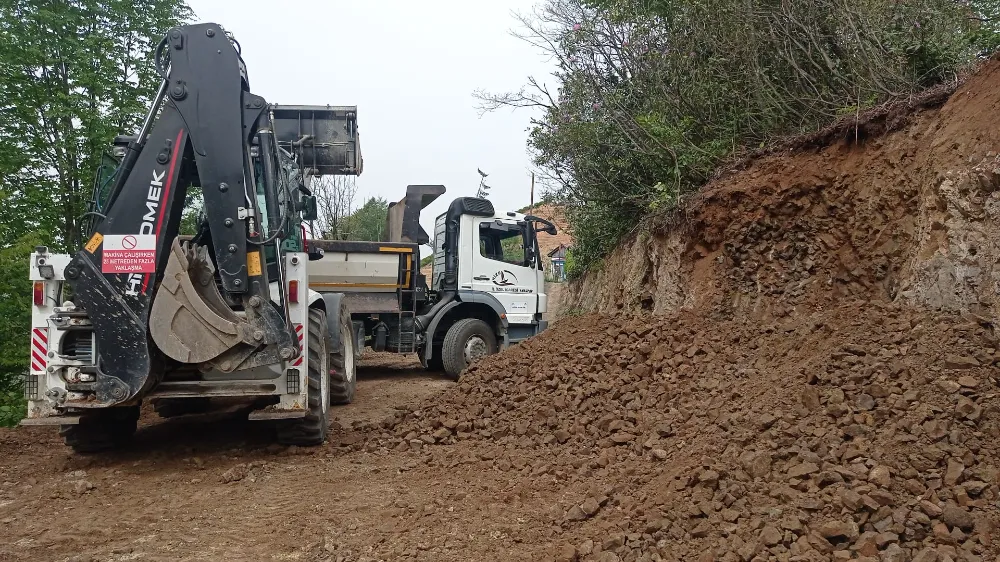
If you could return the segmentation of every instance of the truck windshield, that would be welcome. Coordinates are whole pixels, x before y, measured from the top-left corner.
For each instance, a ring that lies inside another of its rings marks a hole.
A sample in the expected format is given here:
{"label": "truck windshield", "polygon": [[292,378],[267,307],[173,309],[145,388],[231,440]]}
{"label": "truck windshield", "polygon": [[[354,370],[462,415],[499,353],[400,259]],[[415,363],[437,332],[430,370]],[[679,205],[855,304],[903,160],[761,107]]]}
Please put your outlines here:
{"label": "truck windshield", "polygon": [[526,226],[514,223],[498,223],[494,221],[481,223],[479,228],[480,232],[479,240],[480,254],[485,258],[525,267],[530,267],[524,245]]}

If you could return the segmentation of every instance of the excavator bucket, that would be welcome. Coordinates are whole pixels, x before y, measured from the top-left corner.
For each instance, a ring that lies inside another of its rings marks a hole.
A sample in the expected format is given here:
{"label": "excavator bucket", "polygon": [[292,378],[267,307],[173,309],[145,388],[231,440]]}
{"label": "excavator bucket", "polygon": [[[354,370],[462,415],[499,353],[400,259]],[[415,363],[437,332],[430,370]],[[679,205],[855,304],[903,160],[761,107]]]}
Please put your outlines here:
{"label": "excavator bucket", "polygon": [[152,338],[161,351],[168,356],[183,363],[202,363],[213,359],[245,341],[247,326],[224,301],[215,282],[215,270],[206,247],[185,242],[182,246],[176,238],[171,246],[171,251],[163,279],[152,306],[149,323]]}

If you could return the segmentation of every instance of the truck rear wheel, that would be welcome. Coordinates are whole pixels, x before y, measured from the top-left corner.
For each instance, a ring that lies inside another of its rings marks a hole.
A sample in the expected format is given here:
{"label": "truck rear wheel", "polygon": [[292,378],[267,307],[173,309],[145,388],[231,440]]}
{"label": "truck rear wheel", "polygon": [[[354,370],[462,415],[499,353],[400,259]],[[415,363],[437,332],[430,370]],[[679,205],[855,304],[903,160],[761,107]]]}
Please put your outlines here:
{"label": "truck rear wheel", "polygon": [[327,341],[328,328],[325,311],[319,309],[309,309],[308,330],[306,345],[308,356],[308,389],[307,393],[308,411],[305,417],[287,421],[277,427],[277,438],[280,443],[287,445],[309,446],[322,444],[326,438],[328,430],[328,414],[331,392],[329,361]]}
{"label": "truck rear wheel", "polygon": [[441,357],[445,373],[454,380],[458,380],[461,373],[469,364],[482,357],[496,353],[498,348],[494,332],[484,321],[473,318],[465,318],[454,323],[447,332],[442,346]]}
{"label": "truck rear wheel", "polygon": [[136,431],[139,414],[139,406],[120,407],[88,413],[82,416],[79,424],[61,426],[60,433],[66,445],[72,448],[75,452],[83,454],[100,452],[120,447],[129,441]]}
{"label": "truck rear wheel", "polygon": [[350,403],[353,399],[356,388],[356,368],[357,360],[360,355],[357,344],[356,335],[346,303],[342,301],[339,313],[340,349],[330,350],[330,405],[341,405]]}

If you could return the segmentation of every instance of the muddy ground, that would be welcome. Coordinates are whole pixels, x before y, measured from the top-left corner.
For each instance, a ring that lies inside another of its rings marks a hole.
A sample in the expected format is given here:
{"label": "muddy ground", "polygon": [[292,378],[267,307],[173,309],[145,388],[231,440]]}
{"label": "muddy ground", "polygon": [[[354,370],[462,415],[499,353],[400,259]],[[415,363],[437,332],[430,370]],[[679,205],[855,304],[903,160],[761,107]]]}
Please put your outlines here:
{"label": "muddy ground", "polygon": [[[52,428],[0,429],[0,560],[353,560],[376,559],[371,553],[380,551],[382,559],[469,560],[504,558],[531,559],[532,546],[523,543],[532,534],[517,530],[521,522],[536,517],[544,502],[521,500],[545,496],[544,483],[518,482],[482,470],[476,446],[461,445],[435,453],[350,450],[364,437],[350,427],[382,419],[404,405],[417,403],[453,384],[442,376],[424,373],[416,360],[368,354],[360,370],[356,403],[335,410],[334,435],[323,447],[298,449],[277,446],[265,426],[247,421],[238,412],[162,420],[151,414],[145,415],[133,447],[121,452],[88,457],[71,454]],[[427,466],[443,455],[469,461],[454,471]]]}

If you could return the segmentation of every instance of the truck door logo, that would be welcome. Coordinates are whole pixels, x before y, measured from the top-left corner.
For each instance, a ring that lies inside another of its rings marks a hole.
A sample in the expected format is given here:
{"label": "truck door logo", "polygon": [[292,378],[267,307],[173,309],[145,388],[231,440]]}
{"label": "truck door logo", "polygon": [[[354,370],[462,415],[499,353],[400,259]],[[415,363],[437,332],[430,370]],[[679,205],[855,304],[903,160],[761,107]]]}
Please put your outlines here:
{"label": "truck door logo", "polygon": [[494,275],[492,279],[493,284],[502,287],[517,285],[517,278],[513,273],[507,270],[501,270]]}

